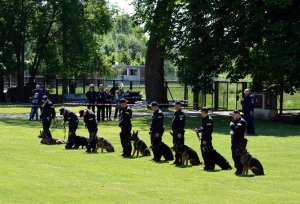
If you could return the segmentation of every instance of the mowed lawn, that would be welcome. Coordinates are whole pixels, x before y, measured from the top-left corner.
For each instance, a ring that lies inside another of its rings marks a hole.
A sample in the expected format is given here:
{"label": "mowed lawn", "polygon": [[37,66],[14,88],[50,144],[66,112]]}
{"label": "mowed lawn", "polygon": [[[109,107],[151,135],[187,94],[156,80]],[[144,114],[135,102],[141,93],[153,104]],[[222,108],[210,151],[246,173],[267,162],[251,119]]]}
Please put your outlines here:
{"label": "mowed lawn", "polygon": [[[99,133],[108,139],[115,145],[116,153],[109,153],[87,154],[82,150],[65,150],[63,145],[57,146],[40,145],[37,136],[41,126],[39,122],[31,122],[23,120],[13,120],[1,119],[0,127],[0,203],[152,203],[270,203],[300,203],[300,167],[299,162],[300,148],[300,127],[297,126],[265,121],[256,121],[258,136],[249,136],[248,150],[261,161],[265,169],[266,176],[258,176],[238,177],[233,174],[235,170],[225,171],[205,172],[200,170],[204,166],[196,166],[184,168],[176,167],[167,162],[155,163],[151,161],[152,157],[128,159],[122,159],[119,138],[119,129],[116,122],[105,122],[100,124]],[[227,117],[215,117],[215,132],[213,137],[214,147],[233,164],[231,157],[228,125],[231,119]],[[200,157],[199,142],[192,130],[193,127],[199,126],[200,118],[190,116],[187,120],[186,144],[194,148]],[[139,130],[140,137],[150,146],[148,131],[150,118],[146,117],[133,118],[134,130]],[[167,129],[163,139],[170,146],[172,137],[168,134],[171,118],[167,118],[165,122]],[[54,138],[63,138],[64,134],[60,128],[53,132]],[[81,122],[78,135],[87,136],[87,131]]]}

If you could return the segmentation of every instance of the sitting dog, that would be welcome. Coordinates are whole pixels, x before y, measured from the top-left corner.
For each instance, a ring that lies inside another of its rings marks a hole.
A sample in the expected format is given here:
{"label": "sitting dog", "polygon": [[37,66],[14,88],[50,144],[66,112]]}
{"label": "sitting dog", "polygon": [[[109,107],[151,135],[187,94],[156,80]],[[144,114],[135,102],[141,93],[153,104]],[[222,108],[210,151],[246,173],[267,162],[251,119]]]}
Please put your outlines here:
{"label": "sitting dog", "polygon": [[191,165],[198,165],[202,164],[195,150],[194,150],[186,145],[185,145],[181,148],[179,148],[176,144],[173,148],[173,150],[179,152],[179,153],[182,157],[182,165],[188,166],[188,162],[190,162]]}
{"label": "sitting dog", "polygon": [[76,136],[77,142],[78,142],[77,146],[81,146],[82,150],[83,148],[88,146],[88,139],[84,137],[78,136]]}
{"label": "sitting dog", "polygon": [[97,137],[96,150],[97,151],[100,147],[101,149],[101,153],[103,153],[104,149],[108,152],[114,152],[114,148],[112,144],[106,139],[102,137]]}
{"label": "sitting dog", "polygon": [[164,158],[166,161],[170,161],[174,160],[174,156],[170,147],[164,143],[162,141],[161,143],[161,153]]}
{"label": "sitting dog", "polygon": [[65,144],[65,142],[63,140],[59,139],[50,138],[43,132],[45,131],[40,131],[40,133],[38,137],[43,139],[41,141],[40,143],[43,144],[50,145],[61,144]]}
{"label": "sitting dog", "polygon": [[242,153],[241,156],[241,161],[243,165],[243,170],[242,175],[247,175],[249,169],[256,175],[264,175],[264,170],[262,165],[259,160],[255,158],[248,152],[247,153],[247,149],[245,148]]}
{"label": "sitting dog", "polygon": [[143,141],[139,139],[138,135],[138,131],[136,132],[133,131],[133,133],[131,137],[130,136],[130,141],[133,141],[134,150],[133,151],[132,157],[134,157],[135,153],[137,152],[136,158],[137,156],[138,158],[138,156],[140,152],[142,156],[151,156],[150,150],[149,149],[145,143],[144,141],[143,143]]}

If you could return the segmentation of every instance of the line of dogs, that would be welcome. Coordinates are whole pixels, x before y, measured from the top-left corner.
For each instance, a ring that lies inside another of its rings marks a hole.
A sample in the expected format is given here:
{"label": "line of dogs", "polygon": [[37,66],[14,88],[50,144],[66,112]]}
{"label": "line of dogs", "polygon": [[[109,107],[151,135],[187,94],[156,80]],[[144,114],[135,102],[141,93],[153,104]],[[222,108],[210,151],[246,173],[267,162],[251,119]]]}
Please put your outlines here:
{"label": "line of dogs", "polygon": [[[166,161],[170,161],[174,160],[174,156],[172,151],[179,151],[182,158],[182,166],[188,166],[189,164],[193,166],[202,164],[196,151],[190,147],[185,144],[182,149],[175,146],[171,148],[163,142],[161,144],[161,155]],[[252,156],[245,147],[241,155],[241,161],[243,165],[243,170],[242,175],[247,176],[250,169],[255,175],[264,175],[264,169],[260,161]],[[133,144],[133,148],[132,157],[137,157],[140,155],[143,157],[147,156],[151,156],[151,147],[149,148],[144,141],[140,139],[138,135],[138,131],[133,131],[132,135],[130,139]],[[105,149],[107,153],[116,152],[113,146],[108,140],[103,137],[97,137],[96,150],[97,152],[100,148],[102,154]],[[65,144],[65,142],[60,139],[48,138],[46,134],[41,130],[38,137],[42,139],[41,144],[51,145],[60,144]],[[212,154],[217,165],[224,169],[228,169],[229,164],[226,159],[215,150],[213,150]],[[80,136],[76,136],[79,142],[82,149],[87,147],[89,140],[88,138]]]}

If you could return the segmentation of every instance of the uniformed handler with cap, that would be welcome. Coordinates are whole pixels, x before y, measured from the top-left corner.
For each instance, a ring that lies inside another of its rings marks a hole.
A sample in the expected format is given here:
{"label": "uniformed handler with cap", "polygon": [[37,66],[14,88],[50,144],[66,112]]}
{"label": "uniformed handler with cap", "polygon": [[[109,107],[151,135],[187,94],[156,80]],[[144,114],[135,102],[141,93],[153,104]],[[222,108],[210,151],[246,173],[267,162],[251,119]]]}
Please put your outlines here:
{"label": "uniformed handler with cap", "polygon": [[[174,147],[176,147],[180,149],[183,148],[184,144],[184,137],[185,129],[184,131],[185,125],[185,115],[183,111],[182,110],[182,105],[180,101],[176,101],[174,107],[176,111],[173,116],[172,125],[172,129],[173,143]],[[174,164],[176,165],[180,165],[182,163],[182,159],[179,152],[177,151],[175,151],[175,160]]]}
{"label": "uniformed handler with cap", "polygon": [[46,135],[49,139],[52,138],[51,132],[50,131],[51,121],[56,118],[56,114],[55,109],[53,103],[49,100],[47,95],[44,95],[43,98],[42,112],[40,116],[41,121],[42,119],[43,130]]}
{"label": "uniformed handler with cap", "polygon": [[76,129],[77,131],[79,121],[78,118],[74,112],[73,112],[69,109],[62,107],[64,108],[60,108],[59,112],[61,113],[59,114],[63,116],[64,123],[68,122],[69,129],[68,132],[68,140],[65,147],[66,149],[70,149],[73,147],[74,149],[78,149],[80,145],[79,146],[79,142],[76,137]]}
{"label": "uniformed handler with cap", "polygon": [[97,123],[95,114],[91,110],[85,109],[87,110],[80,110],[79,113],[80,117],[83,117],[85,125],[89,132],[89,141],[88,146],[86,152],[89,153],[94,152],[92,153],[97,153],[96,146],[97,137],[98,127],[97,128],[98,124]]}
{"label": "uniformed handler with cap", "polygon": [[232,155],[236,170],[235,174],[238,175],[242,174],[243,166],[240,159],[241,159],[241,155],[242,151],[246,148],[247,143],[247,139],[245,139],[245,132],[247,127],[247,123],[246,122],[241,116],[239,110],[235,110],[231,113],[233,120],[234,121],[230,123],[230,127],[231,131],[230,131],[232,147],[231,145]]}
{"label": "uniformed handler with cap", "polygon": [[162,138],[164,131],[163,122],[164,124],[164,115],[163,113],[156,102],[152,102],[151,105],[151,107],[153,111],[151,124],[150,131],[150,136],[152,148],[154,156],[153,161],[157,161],[156,162],[160,161],[162,154],[161,146]]}
{"label": "uniformed handler with cap", "polygon": [[123,153],[122,156],[126,158],[132,157],[131,156],[131,154],[132,148],[130,139],[131,135],[132,126],[131,121],[132,115],[132,111],[130,107],[128,107],[127,102],[125,99],[121,99],[119,103],[120,103],[121,111],[120,119],[119,120],[119,124],[118,124],[121,129],[120,136],[121,144],[123,149]]}

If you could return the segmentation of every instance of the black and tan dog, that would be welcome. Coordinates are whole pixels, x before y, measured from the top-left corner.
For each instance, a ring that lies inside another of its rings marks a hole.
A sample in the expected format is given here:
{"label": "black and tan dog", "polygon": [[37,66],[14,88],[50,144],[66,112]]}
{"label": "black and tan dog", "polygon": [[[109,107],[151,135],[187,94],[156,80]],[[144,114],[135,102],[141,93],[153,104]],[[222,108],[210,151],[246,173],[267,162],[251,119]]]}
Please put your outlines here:
{"label": "black and tan dog", "polygon": [[88,146],[88,138],[87,138],[80,136],[76,136],[76,139],[78,143],[77,146],[81,146],[82,150],[83,148]]}
{"label": "black and tan dog", "polygon": [[170,161],[174,160],[174,156],[170,147],[163,142],[161,142],[161,153],[164,158],[166,161]]}
{"label": "black and tan dog", "polygon": [[244,149],[241,155],[241,161],[243,165],[243,170],[242,175],[247,175],[249,169],[256,175],[264,175],[264,170],[262,165],[259,160],[255,158],[248,152],[247,153],[247,149]]}
{"label": "black and tan dog", "polygon": [[182,165],[188,166],[189,161],[191,165],[198,165],[202,164],[200,160],[196,151],[184,144],[182,148],[180,148],[176,145],[172,148],[174,151],[178,151],[182,157]]}
{"label": "black and tan dog", "polygon": [[37,136],[42,139],[40,143],[42,144],[51,145],[61,144],[65,144],[65,142],[63,140],[59,139],[50,138],[43,132],[45,131],[40,131],[40,134]]}
{"label": "black and tan dog", "polygon": [[138,135],[138,131],[134,132],[134,130],[131,137],[130,136],[130,141],[134,142],[133,143],[134,148],[132,156],[133,158],[136,152],[137,152],[136,158],[137,156],[138,158],[138,156],[140,152],[142,156],[151,156],[150,150],[149,149],[145,143],[144,141],[143,143],[143,141],[139,139]]}
{"label": "black and tan dog", "polygon": [[101,153],[105,152],[104,151],[104,149],[108,152],[113,152],[115,151],[113,146],[108,140],[103,137],[97,137],[96,150],[97,151],[100,147],[101,149]]}

